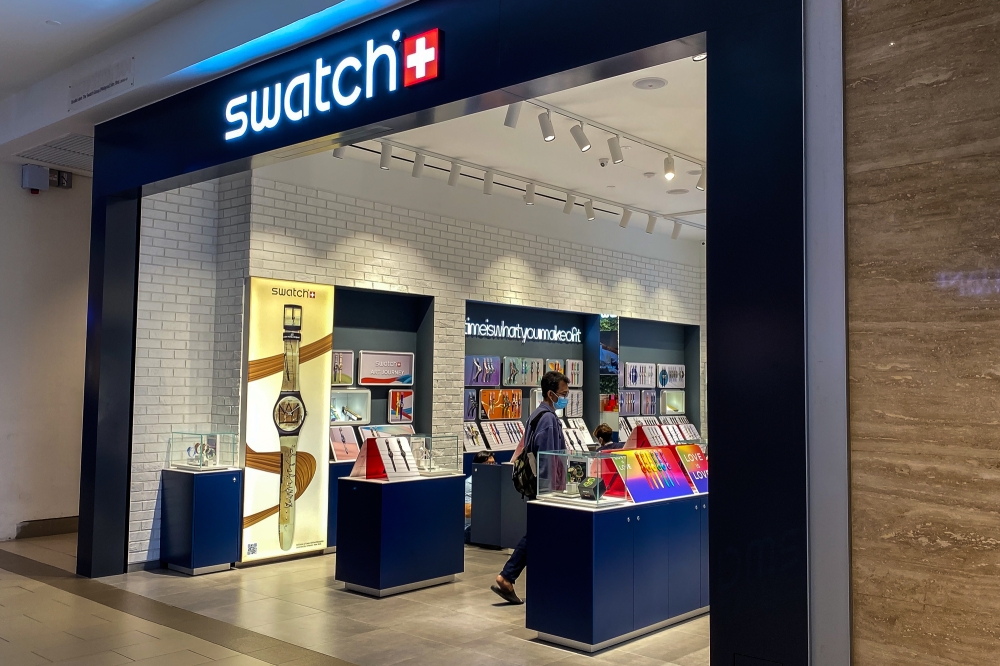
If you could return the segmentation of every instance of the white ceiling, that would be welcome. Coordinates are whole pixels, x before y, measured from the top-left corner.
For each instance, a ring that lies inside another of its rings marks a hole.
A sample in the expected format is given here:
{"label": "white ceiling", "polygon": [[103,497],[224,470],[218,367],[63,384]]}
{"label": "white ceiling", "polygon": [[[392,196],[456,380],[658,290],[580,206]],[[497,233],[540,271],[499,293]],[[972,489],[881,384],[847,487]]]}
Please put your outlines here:
{"label": "white ceiling", "polygon": [[[77,62],[100,52],[121,40],[158,23],[202,1],[198,0],[0,0],[0,98],[6,97]],[[50,25],[45,21],[58,21],[62,25]]]}
{"label": "white ceiling", "polygon": [[[575,121],[553,114],[556,140],[544,143],[537,118],[542,109],[525,103],[516,130],[504,127],[505,107],[389,136],[395,142],[513,174],[530,180],[666,215],[705,209],[705,193],[695,189],[699,165],[676,158],[677,177],[669,182],[662,177],[664,153],[622,138],[624,163],[600,167],[599,158],[610,156],[607,133],[591,126],[585,129],[593,148],[582,154],[569,132]],[[567,90],[540,98],[543,102],[704,161],[706,154],[706,63],[686,59]],[[494,192],[502,196],[521,197],[524,183],[497,176]],[[540,204],[561,208],[565,192],[538,186]],[[666,79],[668,85],[656,90],[639,90],[631,83],[646,76]],[[622,209],[604,204],[596,204],[598,218],[617,223]],[[683,226],[681,240],[704,240],[704,230],[691,226]],[[462,187],[481,188],[482,171],[464,170],[475,178],[461,178]],[[349,149],[347,157],[371,162],[379,159],[375,153]],[[682,219],[704,226],[704,213],[684,215]],[[424,177],[446,179],[448,173],[426,168]],[[633,215],[630,225],[646,228],[646,215]],[[655,231],[670,234],[673,223],[660,220]],[[374,141],[358,144],[375,152],[381,147]],[[428,157],[427,165],[448,167],[446,163]],[[396,149],[395,155],[412,159],[412,152]],[[687,189],[684,194],[667,194],[668,190]],[[573,214],[582,216],[582,199]],[[407,165],[396,160],[395,168],[406,169]],[[498,186],[502,184],[513,184],[517,189]]]}

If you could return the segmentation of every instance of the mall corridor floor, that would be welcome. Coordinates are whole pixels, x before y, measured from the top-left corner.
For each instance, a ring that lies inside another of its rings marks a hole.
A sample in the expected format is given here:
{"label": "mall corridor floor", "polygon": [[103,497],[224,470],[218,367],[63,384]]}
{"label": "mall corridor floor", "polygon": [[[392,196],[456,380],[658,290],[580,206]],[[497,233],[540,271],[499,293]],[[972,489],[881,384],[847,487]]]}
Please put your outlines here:
{"label": "mall corridor floor", "polygon": [[[0,543],[0,665],[117,666],[123,664],[182,666],[199,664],[308,666],[355,664],[359,666],[417,665],[464,666],[560,666],[628,664],[638,666],[707,666],[709,662],[709,624],[707,615],[592,655],[538,642],[534,632],[524,629],[524,606],[503,605],[487,587],[507,556],[499,551],[466,548],[466,569],[457,582],[378,600],[348,592],[334,578],[335,554],[190,577],[165,570],[144,571],[96,580],[81,579],[71,574],[75,565],[75,534]],[[567,604],[573,603],[571,590],[567,589]]]}

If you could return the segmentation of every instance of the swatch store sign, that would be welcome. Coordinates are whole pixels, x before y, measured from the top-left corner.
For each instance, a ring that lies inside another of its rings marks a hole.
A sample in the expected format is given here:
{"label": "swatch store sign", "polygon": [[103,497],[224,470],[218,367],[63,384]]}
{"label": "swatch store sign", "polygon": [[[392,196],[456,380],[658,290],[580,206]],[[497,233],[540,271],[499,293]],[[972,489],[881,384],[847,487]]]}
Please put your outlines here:
{"label": "swatch store sign", "polygon": [[260,89],[250,90],[230,99],[224,109],[227,126],[224,137],[227,142],[238,140],[248,135],[265,133],[287,123],[302,123],[313,117],[334,113],[338,109],[346,109],[382,93],[397,93],[402,74],[402,87],[406,88],[437,78],[441,59],[441,32],[435,28],[404,39],[399,29],[391,31],[391,41],[379,43],[373,38],[358,45],[355,55],[349,55],[335,62],[319,57],[306,69],[283,80],[265,83]]}

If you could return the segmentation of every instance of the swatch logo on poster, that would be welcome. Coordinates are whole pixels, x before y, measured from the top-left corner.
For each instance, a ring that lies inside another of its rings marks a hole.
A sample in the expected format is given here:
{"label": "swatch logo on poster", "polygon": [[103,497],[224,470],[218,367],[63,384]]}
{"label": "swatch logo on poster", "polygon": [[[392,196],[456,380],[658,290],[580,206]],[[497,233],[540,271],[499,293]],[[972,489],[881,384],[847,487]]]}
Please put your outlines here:
{"label": "swatch logo on poster", "polygon": [[[336,105],[342,108],[350,107],[360,99],[363,91],[366,99],[374,98],[376,90],[376,69],[386,72],[386,90],[394,93],[398,85],[397,44],[402,36],[399,29],[392,31],[392,44],[382,44],[376,47],[373,39],[367,40],[364,53],[364,64],[359,57],[347,56],[334,66],[318,57],[312,70],[299,73],[286,82],[279,81],[229,100],[225,109],[225,119],[231,125],[239,125],[225,133],[225,140],[230,141],[242,137],[250,130],[256,133],[277,127],[283,118],[290,122],[298,122],[310,116],[312,110],[321,113],[329,113]],[[441,53],[439,29],[433,29],[404,40],[403,46],[404,64],[404,88],[437,78]]]}
{"label": "swatch logo on poster", "polygon": [[297,288],[272,287],[271,292],[273,296],[291,297],[302,298],[307,298],[314,299],[316,296],[316,292],[310,290]]}
{"label": "swatch logo on poster", "polygon": [[560,329],[556,324],[552,328],[542,327],[524,327],[520,325],[508,326],[502,320],[500,324],[490,324],[488,319],[483,323],[474,323],[467,318],[465,325],[465,336],[470,337],[510,339],[521,340],[523,345],[529,340],[568,343],[581,343],[581,331],[576,326],[569,329]]}

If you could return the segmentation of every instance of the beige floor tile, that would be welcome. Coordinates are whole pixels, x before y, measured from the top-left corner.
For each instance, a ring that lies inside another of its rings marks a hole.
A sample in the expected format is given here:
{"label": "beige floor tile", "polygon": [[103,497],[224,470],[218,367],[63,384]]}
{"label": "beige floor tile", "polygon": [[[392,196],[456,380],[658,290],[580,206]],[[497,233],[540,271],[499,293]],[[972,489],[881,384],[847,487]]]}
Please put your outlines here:
{"label": "beige floor tile", "polygon": [[710,666],[710,649],[706,647],[703,649],[684,656],[678,657],[673,660],[677,666]]}
{"label": "beige floor tile", "polygon": [[124,664],[131,664],[133,661],[114,652],[108,651],[70,659],[62,661],[52,662],[58,666],[120,666]]}
{"label": "beige floor tile", "polygon": [[44,645],[34,647],[32,651],[53,661],[57,661],[94,654],[101,652],[112,651],[119,648],[149,641],[157,641],[153,636],[136,631],[130,631],[125,633],[86,641],[82,640],[51,646]]}
{"label": "beige floor tile", "polygon": [[336,613],[339,609],[352,605],[377,602],[377,600],[360,595],[349,593],[341,588],[325,587],[282,595],[275,598],[328,612]]}
{"label": "beige floor tile", "polygon": [[234,656],[212,662],[212,666],[271,666],[267,662],[245,655],[239,654]]}
{"label": "beige floor tile", "polygon": [[233,624],[247,628],[268,624],[272,624],[289,619],[314,614],[320,612],[316,609],[270,598],[260,600],[209,609],[205,610],[202,614]]}
{"label": "beige floor tile", "polygon": [[312,648],[315,650],[347,661],[358,666],[391,666],[407,659],[420,658],[446,651],[450,648],[444,644],[419,638],[388,629],[381,629],[356,636],[347,637]]}
{"label": "beige floor tile", "polygon": [[115,651],[133,660],[147,659],[166,654],[188,650],[202,655],[210,659],[220,659],[238,654],[233,651],[192,636],[184,636],[180,638],[164,639],[157,639],[114,649]]}
{"label": "beige floor tile", "polygon": [[253,631],[302,647],[309,648],[329,642],[335,638],[353,636],[377,630],[378,626],[349,618],[325,613],[317,613],[312,615],[295,618],[276,623],[256,626]]}
{"label": "beige floor tile", "polygon": [[210,663],[212,660],[204,656],[191,651],[179,651],[152,657],[147,659],[131,662],[134,664],[144,666],[194,666],[198,664]]}
{"label": "beige floor tile", "polygon": [[177,607],[196,612],[211,608],[249,602],[267,598],[267,595],[260,594],[240,587],[227,587],[223,589],[215,587],[209,587],[178,592],[158,597],[158,601]]}
{"label": "beige floor tile", "polygon": [[0,639],[0,664],[6,664],[22,666],[37,666],[50,663],[49,660],[34,653],[29,650],[4,640]]}

